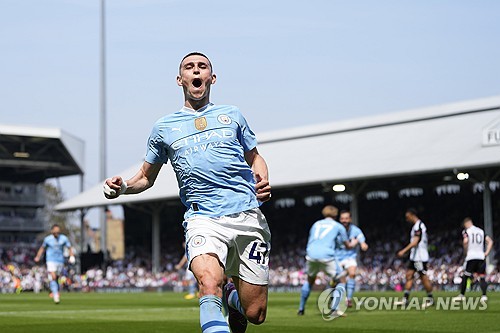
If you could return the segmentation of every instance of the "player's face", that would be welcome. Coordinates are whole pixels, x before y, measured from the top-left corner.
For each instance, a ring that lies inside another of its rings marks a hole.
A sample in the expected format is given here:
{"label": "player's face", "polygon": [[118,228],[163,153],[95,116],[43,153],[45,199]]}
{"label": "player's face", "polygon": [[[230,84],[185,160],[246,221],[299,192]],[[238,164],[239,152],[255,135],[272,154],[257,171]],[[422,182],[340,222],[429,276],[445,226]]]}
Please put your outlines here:
{"label": "player's face", "polygon": [[407,222],[412,223],[415,221],[415,217],[412,213],[408,212],[405,214],[405,218]]}
{"label": "player's face", "polygon": [[51,230],[52,235],[57,238],[59,236],[60,232],[60,228],[58,227],[53,227]]}
{"label": "player's face", "polygon": [[342,213],[340,216],[340,220],[339,218],[340,223],[344,225],[347,229],[352,221],[351,215],[348,213]]}
{"label": "player's face", "polygon": [[210,91],[210,86],[216,82],[216,76],[212,73],[212,69],[208,59],[199,55],[192,55],[183,60],[180,67],[180,72],[177,78],[178,85],[183,87],[184,93],[186,100],[197,102],[198,101],[204,101],[208,102]]}

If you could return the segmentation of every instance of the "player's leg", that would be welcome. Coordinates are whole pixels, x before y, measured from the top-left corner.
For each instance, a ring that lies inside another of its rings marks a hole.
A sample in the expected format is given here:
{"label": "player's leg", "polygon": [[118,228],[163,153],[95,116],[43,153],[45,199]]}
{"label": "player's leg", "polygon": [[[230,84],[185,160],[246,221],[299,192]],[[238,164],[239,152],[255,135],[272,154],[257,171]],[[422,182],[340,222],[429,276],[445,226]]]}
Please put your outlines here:
{"label": "player's leg", "polygon": [[49,280],[49,286],[54,301],[57,305],[60,302],[58,278],[58,263],[52,262],[47,262],[47,269]]}
{"label": "player's leg", "polygon": [[334,277],[337,282],[335,286],[336,287],[342,288],[346,289],[347,275],[347,270],[345,265],[346,263],[346,259],[342,259],[338,264],[337,268],[338,270],[338,274]]}
{"label": "player's leg", "polygon": [[347,280],[346,284],[347,298],[347,303],[348,307],[352,307],[352,299],[356,284],[355,280],[357,271],[357,267],[356,265],[352,265],[347,268]]}
{"label": "player's leg", "polygon": [[223,302],[222,299],[222,293],[224,274],[224,268],[226,264],[228,245],[228,241],[225,237],[223,232],[218,226],[217,222],[212,219],[200,216],[186,220],[184,223],[186,242],[186,255],[188,259],[188,267],[193,273],[199,285],[200,323],[203,332],[229,332],[229,327],[222,313]]}
{"label": "player's leg", "polygon": [[464,299],[464,296],[467,288],[468,280],[472,278],[473,272],[473,262],[468,260],[465,264],[465,268],[463,273],[462,274],[462,280],[461,284],[460,293],[458,296],[454,297],[455,300],[460,300]]}
{"label": "player's leg", "polygon": [[258,208],[230,216],[225,216],[221,224],[226,227],[226,231],[232,234],[233,243],[228,253],[226,270],[226,274],[232,277],[234,285],[228,283],[224,289],[227,297],[229,324],[233,333],[245,332],[247,320],[255,324],[262,324],[266,317],[269,274],[269,254],[271,247],[270,242],[271,234],[265,218]]}
{"label": "player's leg", "polygon": [[196,290],[197,284],[194,275],[191,270],[187,269],[184,276],[184,280],[187,285],[188,289],[188,294],[184,296],[184,299],[190,300],[195,298],[196,296]]}
{"label": "player's leg", "polygon": [[[342,281],[335,286],[335,291],[340,293],[342,299],[345,295],[345,283],[346,279],[344,274],[345,272],[342,266],[335,260],[331,260],[324,263],[324,267],[322,269],[326,274],[329,278],[333,279],[340,275],[340,281]],[[331,312],[338,312],[340,303],[331,301]],[[337,313],[343,317],[343,311],[342,313]]]}
{"label": "player's leg", "polygon": [[408,301],[411,289],[413,285],[415,271],[414,262],[410,261],[408,265],[408,268],[406,272],[406,280],[404,288],[404,293],[403,298],[400,302],[396,302],[397,305],[404,305],[408,304]]}
{"label": "player's leg", "polygon": [[200,323],[202,332],[210,332],[215,330],[218,332],[229,332],[229,328],[222,313],[222,293],[224,270],[216,254],[209,254],[201,254],[192,259],[190,267],[197,280],[199,285]]}
{"label": "player's leg", "polygon": [[482,296],[486,296],[487,291],[487,287],[488,285],[486,281],[485,276],[484,274],[480,274],[479,277],[479,282],[480,288],[482,292]]}
{"label": "player's leg", "polygon": [[431,282],[427,274],[427,262],[418,262],[418,265],[416,262],[416,267],[420,276],[423,286],[427,293],[427,296],[425,300],[425,304],[424,304],[426,307],[434,305],[433,292],[433,287]]}
{"label": "player's leg", "polygon": [[406,273],[406,280],[404,290],[404,299],[408,300],[411,289],[413,285],[414,279],[415,270],[413,269],[408,269]]}
{"label": "player's leg", "polygon": [[336,287],[340,287],[346,289],[347,275],[348,274],[342,274],[338,280],[338,284],[337,282]]}
{"label": "player's leg", "polygon": [[310,295],[312,287],[314,284],[316,277],[316,272],[309,268],[309,262],[308,265],[308,272],[307,279],[304,283],[301,289],[301,296],[300,300],[299,309],[297,313],[299,315],[304,315],[305,311],[305,307],[308,299]]}
{"label": "player's leg", "polygon": [[[232,299],[230,294],[228,305],[238,309],[239,311],[243,311],[247,319],[252,323],[257,325],[262,324],[265,320],[267,312],[268,292],[268,285],[258,285],[249,283],[237,277],[233,277],[233,279],[237,293],[234,293]],[[239,300],[234,296],[239,295]]]}
{"label": "player's leg", "polygon": [[487,295],[486,297],[487,289],[488,285],[486,279],[486,261],[484,260],[479,260],[478,259],[476,272],[477,272],[479,279],[479,284],[482,292],[482,296],[481,299],[485,301],[487,300]]}

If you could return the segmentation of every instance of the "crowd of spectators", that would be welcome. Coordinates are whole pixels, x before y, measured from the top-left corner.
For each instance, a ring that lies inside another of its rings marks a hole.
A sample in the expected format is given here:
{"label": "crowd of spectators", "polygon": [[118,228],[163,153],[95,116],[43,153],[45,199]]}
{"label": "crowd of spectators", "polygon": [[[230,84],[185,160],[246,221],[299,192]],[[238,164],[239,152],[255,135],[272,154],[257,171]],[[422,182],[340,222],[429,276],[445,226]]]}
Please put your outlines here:
{"label": "crowd of spectators", "polygon": [[[165,253],[162,258],[162,269],[154,274],[151,269],[151,261],[146,252],[135,249],[128,249],[125,259],[109,262],[105,268],[94,267],[78,275],[74,267],[68,267],[63,273],[62,286],[68,290],[78,290],[87,291],[118,288],[161,288],[167,290],[182,290],[185,282],[182,280],[183,272],[176,271],[174,267],[182,256],[181,249]],[[357,281],[360,288],[370,290],[400,290],[405,280],[406,260],[396,257],[396,252],[408,242],[407,237],[399,237],[388,232],[385,238],[365,232],[370,247],[368,251],[360,253]],[[0,293],[28,290],[38,292],[44,289],[48,284],[45,265],[36,265],[33,260],[39,245],[19,243],[15,246],[0,244]],[[431,258],[428,271],[429,276],[435,287],[442,289],[451,286],[456,286],[460,283],[463,266],[463,257],[460,241],[460,230],[436,232],[429,235],[429,250]],[[270,287],[299,288],[305,280],[305,250],[306,238],[273,247],[270,259]],[[486,276],[489,284],[500,285],[500,273],[497,266]],[[328,283],[324,275],[319,274],[316,283],[319,287]],[[500,250],[498,242],[494,247],[497,254]]]}

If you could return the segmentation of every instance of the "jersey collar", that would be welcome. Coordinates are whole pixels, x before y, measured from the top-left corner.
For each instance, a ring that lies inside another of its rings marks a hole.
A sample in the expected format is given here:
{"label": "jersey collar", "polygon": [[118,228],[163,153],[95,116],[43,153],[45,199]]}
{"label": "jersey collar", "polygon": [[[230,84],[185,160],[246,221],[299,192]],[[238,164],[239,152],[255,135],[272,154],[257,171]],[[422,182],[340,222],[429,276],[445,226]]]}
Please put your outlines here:
{"label": "jersey collar", "polygon": [[197,110],[195,110],[191,108],[184,106],[183,106],[181,110],[182,112],[186,112],[192,114],[199,114],[204,112],[210,109],[214,104],[212,103],[208,103],[208,104],[204,106]]}

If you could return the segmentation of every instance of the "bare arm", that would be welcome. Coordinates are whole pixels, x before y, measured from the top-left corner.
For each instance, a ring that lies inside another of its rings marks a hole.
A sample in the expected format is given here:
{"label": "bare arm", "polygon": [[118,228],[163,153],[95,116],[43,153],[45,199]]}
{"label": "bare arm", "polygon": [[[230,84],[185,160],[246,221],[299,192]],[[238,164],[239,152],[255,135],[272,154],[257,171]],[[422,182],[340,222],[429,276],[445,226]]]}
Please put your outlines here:
{"label": "bare arm", "polygon": [[188,260],[187,261],[187,257],[185,254],[181,259],[178,264],[175,265],[175,269],[178,270],[182,268],[187,262]]}
{"label": "bare arm", "polygon": [[147,162],[144,162],[140,169],[133,177],[126,181],[127,188],[124,192],[120,192],[122,185],[124,181],[121,176],[116,176],[112,178],[108,178],[105,183],[111,189],[116,191],[116,195],[109,195],[105,193],[106,198],[113,199],[117,197],[121,194],[133,194],[142,192],[153,186],[156,179],[163,164],[151,164]]}
{"label": "bare arm", "polygon": [[263,157],[258,153],[257,148],[252,149],[252,150],[245,152],[245,159],[246,161],[253,171],[256,182],[255,189],[256,187],[257,198],[259,201],[264,202],[269,200],[271,196],[271,187],[269,183],[268,167]]}
{"label": "bare arm", "polygon": [[488,256],[491,251],[494,242],[493,241],[489,236],[486,236],[485,241],[486,239],[486,246],[485,257]]}
{"label": "bare arm", "polygon": [[418,236],[414,236],[409,244],[404,248],[397,253],[398,256],[401,257],[412,248],[418,245],[419,241],[420,241],[420,237]]}
{"label": "bare arm", "polygon": [[38,251],[34,259],[35,262],[38,263],[40,261],[41,257],[43,254],[45,250],[46,249],[42,246],[41,246]]}
{"label": "bare arm", "polygon": [[463,245],[464,255],[467,255],[468,245],[468,237],[464,237],[463,240]]}

